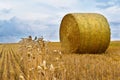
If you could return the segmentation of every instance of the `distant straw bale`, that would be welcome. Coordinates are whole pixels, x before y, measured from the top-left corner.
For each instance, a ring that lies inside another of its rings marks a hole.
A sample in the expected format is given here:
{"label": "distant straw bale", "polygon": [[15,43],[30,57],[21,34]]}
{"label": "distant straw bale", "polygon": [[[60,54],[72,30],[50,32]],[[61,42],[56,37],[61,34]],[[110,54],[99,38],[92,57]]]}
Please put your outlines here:
{"label": "distant straw bale", "polygon": [[60,40],[63,52],[68,53],[101,53],[105,52],[109,45],[110,41],[110,28],[107,20],[103,15],[95,13],[73,13],[65,15],[61,23],[60,28]]}

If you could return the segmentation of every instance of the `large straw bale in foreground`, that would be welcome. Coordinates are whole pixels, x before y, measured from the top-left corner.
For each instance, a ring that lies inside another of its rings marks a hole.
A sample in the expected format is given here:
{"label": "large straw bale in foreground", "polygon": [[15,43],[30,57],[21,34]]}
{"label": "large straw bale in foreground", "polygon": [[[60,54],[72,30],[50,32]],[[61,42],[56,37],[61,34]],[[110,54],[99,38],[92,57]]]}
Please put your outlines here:
{"label": "large straw bale in foreground", "polygon": [[102,15],[95,13],[73,13],[65,15],[61,23],[60,28],[60,39],[63,52],[68,53],[101,53],[105,52],[109,45],[110,41],[110,28],[108,23],[105,17]]}

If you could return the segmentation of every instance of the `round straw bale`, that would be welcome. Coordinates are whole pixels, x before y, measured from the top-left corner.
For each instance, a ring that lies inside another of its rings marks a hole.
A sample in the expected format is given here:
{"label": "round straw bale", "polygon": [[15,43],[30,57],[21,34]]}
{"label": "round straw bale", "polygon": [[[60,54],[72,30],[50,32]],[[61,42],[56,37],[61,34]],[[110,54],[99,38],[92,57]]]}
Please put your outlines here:
{"label": "round straw bale", "polygon": [[65,15],[63,19],[62,20],[60,27],[60,40],[62,48],[62,51],[66,53],[104,53],[108,47],[110,42],[110,28],[106,18],[103,15],[95,13],[72,13]]}

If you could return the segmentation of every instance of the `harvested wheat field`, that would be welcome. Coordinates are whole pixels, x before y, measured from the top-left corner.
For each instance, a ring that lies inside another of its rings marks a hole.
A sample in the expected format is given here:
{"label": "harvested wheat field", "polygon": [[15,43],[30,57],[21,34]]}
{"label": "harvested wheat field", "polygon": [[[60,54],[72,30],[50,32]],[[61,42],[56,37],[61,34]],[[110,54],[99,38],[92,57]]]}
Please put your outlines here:
{"label": "harvested wheat field", "polygon": [[109,47],[105,53],[99,54],[66,54],[61,52],[61,44],[58,42],[47,42],[43,43],[46,45],[39,44],[39,43],[35,41],[31,41],[27,42],[27,43],[23,41],[23,42],[13,44],[0,44],[0,80],[120,80],[120,41],[113,41],[111,42]]}

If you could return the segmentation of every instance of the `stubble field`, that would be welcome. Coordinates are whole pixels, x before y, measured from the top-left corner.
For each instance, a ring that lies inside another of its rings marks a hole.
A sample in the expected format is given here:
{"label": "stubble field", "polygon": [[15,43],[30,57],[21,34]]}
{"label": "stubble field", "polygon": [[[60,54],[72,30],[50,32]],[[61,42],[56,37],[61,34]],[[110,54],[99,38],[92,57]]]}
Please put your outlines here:
{"label": "stubble field", "polygon": [[4,44],[0,44],[0,79],[3,80],[120,80],[120,41],[112,41],[110,44],[110,45],[106,52],[101,54],[85,54],[69,53],[62,53],[61,50],[61,46],[59,42],[47,42],[45,46],[41,47],[42,44],[34,43],[21,43],[23,44],[18,43]]}

